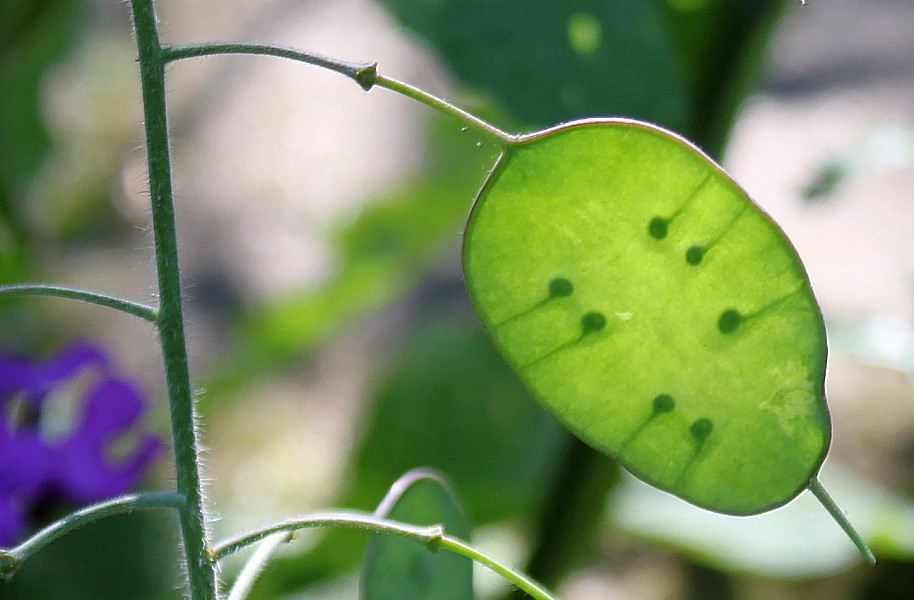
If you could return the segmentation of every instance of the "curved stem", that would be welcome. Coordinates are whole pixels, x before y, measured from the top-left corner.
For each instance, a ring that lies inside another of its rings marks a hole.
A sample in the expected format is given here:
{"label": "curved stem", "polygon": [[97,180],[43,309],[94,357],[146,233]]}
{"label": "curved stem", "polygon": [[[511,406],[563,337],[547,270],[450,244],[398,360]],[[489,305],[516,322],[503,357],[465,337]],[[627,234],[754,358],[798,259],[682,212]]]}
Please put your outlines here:
{"label": "curved stem", "polygon": [[506,132],[470,113],[453,105],[442,99],[403,82],[378,74],[375,79],[374,84],[400,94],[424,104],[442,113],[456,118],[472,128],[493,138],[502,145],[509,145],[520,140],[522,136]]}
{"label": "curved stem", "polygon": [[255,582],[267,563],[281,544],[291,541],[295,534],[291,532],[284,532],[268,537],[262,542],[238,575],[228,595],[226,600],[244,600],[249,594]]}
{"label": "curved stem", "polygon": [[152,217],[160,304],[158,326],[168,392],[176,474],[177,491],[186,499],[180,522],[191,600],[215,600],[217,593],[215,568],[207,558],[208,536],[200,473],[195,408],[190,378],[185,338],[174,205],[173,200],[165,88],[164,60],[159,38],[153,0],[131,0],[134,30],[140,68]]}
{"label": "curved stem", "polygon": [[455,118],[472,128],[493,138],[504,146],[518,141],[520,136],[508,133],[481,119],[431,94],[400,81],[377,74],[377,63],[351,63],[296,49],[277,46],[241,43],[214,43],[210,44],[178,45],[162,48],[163,61],[167,63],[188,58],[212,55],[229,54],[244,54],[274,56],[294,60],[321,67],[341,74],[353,80],[367,91],[376,85],[415,100],[440,112]]}
{"label": "curved stem", "polygon": [[126,495],[82,508],[56,521],[38,532],[17,546],[7,551],[0,550],[0,577],[7,579],[12,577],[20,564],[49,544],[80,527],[95,521],[115,515],[129,513],[139,509],[160,507],[180,509],[184,506],[183,496],[174,492],[152,492],[154,493]]}
{"label": "curved stem", "polygon": [[860,552],[863,557],[871,566],[875,566],[876,562],[875,556],[860,535],[854,528],[843,512],[827,492],[816,477],[810,480],[808,489],[815,496],[848,536]]}
{"label": "curved stem", "polygon": [[358,513],[334,512],[302,516],[267,526],[216,544],[210,552],[212,562],[216,562],[241,549],[272,535],[282,532],[291,532],[310,528],[331,527],[366,530],[373,533],[388,534],[409,538],[426,545],[433,551],[443,548],[480,563],[506,579],[518,588],[536,600],[555,600],[552,596],[533,581],[455,538],[445,535],[442,526],[420,527],[383,519],[368,514]]}
{"label": "curved stem", "polygon": [[420,527],[402,524],[361,513],[334,512],[330,513],[317,513],[294,518],[263,527],[216,544],[212,547],[210,554],[212,561],[218,562],[227,556],[276,533],[297,531],[302,529],[332,527],[351,529],[360,529],[376,533],[387,533],[408,537],[427,544],[441,536],[440,528],[433,527]]}
{"label": "curved stem", "polygon": [[554,600],[552,596],[543,588],[521,573],[501,564],[494,559],[478,551],[458,539],[443,536],[439,546],[478,562],[509,581],[520,590],[536,600]]}
{"label": "curved stem", "polygon": [[23,296],[48,296],[66,298],[114,309],[143,319],[156,325],[158,317],[157,309],[149,306],[108,295],[71,287],[41,284],[15,284],[11,285],[0,286],[0,298]]}
{"label": "curved stem", "polygon": [[292,48],[268,45],[241,43],[214,43],[207,44],[173,45],[162,48],[162,61],[166,63],[189,58],[225,54],[239,54],[264,55],[285,58],[313,65],[339,73],[354,80],[366,89],[370,89],[373,81],[376,65],[371,63],[352,63],[335,59],[318,54],[300,51]]}

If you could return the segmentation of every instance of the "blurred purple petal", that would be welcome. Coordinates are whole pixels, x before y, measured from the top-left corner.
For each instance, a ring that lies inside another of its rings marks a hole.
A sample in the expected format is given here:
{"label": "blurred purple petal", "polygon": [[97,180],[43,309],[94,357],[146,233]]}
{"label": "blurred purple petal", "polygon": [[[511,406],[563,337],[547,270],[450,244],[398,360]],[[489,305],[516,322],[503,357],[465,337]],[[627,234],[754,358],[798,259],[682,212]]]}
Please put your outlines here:
{"label": "blurred purple petal", "polygon": [[131,491],[153,459],[162,449],[161,441],[153,435],[146,435],[131,457],[116,464],[106,457],[105,447],[81,441],[63,447],[59,465],[59,481],[62,491],[68,499],[80,503],[93,502],[120,495]]}
{"label": "blurred purple petal", "polygon": [[110,438],[115,436],[134,424],[144,409],[145,400],[139,390],[131,384],[125,381],[116,379],[108,379],[98,383],[89,391],[85,403],[82,422],[76,430],[74,437]]}
{"label": "blurred purple petal", "polygon": [[0,501],[7,497],[15,497],[21,500],[29,499],[47,486],[51,476],[53,456],[50,450],[42,441],[34,430],[27,430],[11,433],[5,421],[0,424]]}
{"label": "blurred purple petal", "polygon": [[[111,458],[112,445],[121,437],[137,426],[146,407],[146,401],[142,393],[130,382],[112,376],[107,355],[102,348],[86,343],[78,343],[69,346],[47,360],[36,362],[20,356],[0,355],[0,546],[13,544],[28,528],[27,516],[36,502],[58,496],[77,503],[97,501],[130,492],[152,461],[162,450],[162,443],[156,435],[140,433],[136,446],[130,453],[117,460]],[[76,425],[63,440],[51,441],[42,438],[40,428],[42,404],[51,392],[78,376],[86,369],[92,369],[95,380],[85,395]],[[9,399],[20,393],[37,418],[19,423],[8,423]]]}
{"label": "blurred purple petal", "polygon": [[20,539],[25,528],[25,520],[23,515],[21,509],[16,506],[7,498],[0,496],[0,547],[10,547]]}
{"label": "blurred purple petal", "polygon": [[43,385],[48,387],[48,391],[58,384],[71,378],[84,368],[91,366],[103,367],[107,372],[108,360],[106,352],[98,346],[84,342],[77,342],[66,347],[51,358],[38,365],[35,371],[35,380],[33,384],[36,388]]}
{"label": "blurred purple petal", "polygon": [[100,382],[89,392],[82,423],[74,430],[69,439],[60,446],[57,462],[59,488],[67,497],[80,502],[95,501],[129,492],[161,449],[161,444],[157,437],[150,435],[144,436],[130,455],[117,462],[112,461],[109,457],[110,446],[119,437],[128,431],[138,420],[144,408],[145,401],[139,391],[129,383],[121,380],[111,379]]}
{"label": "blurred purple petal", "polygon": [[101,367],[107,372],[108,360],[106,353],[100,348],[91,344],[82,342],[72,344],[43,362],[35,363],[21,356],[0,356],[0,401],[18,392],[24,392],[26,400],[36,408],[50,391],[73,377],[85,368],[92,366]]}
{"label": "blurred purple petal", "polygon": [[33,368],[32,364],[26,358],[13,355],[0,355],[0,401],[5,400],[17,392],[28,389],[32,380]]}

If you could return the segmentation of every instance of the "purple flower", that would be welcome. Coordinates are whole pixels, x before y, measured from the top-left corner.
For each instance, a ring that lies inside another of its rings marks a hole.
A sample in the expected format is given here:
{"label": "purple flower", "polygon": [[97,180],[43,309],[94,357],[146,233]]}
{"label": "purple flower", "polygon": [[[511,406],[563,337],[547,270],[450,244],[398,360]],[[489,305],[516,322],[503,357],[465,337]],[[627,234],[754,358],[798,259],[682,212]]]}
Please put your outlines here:
{"label": "purple flower", "polygon": [[[117,458],[111,457],[112,443],[135,427],[146,407],[146,401],[136,386],[114,374],[104,351],[92,344],[73,344],[46,361],[31,361],[22,357],[0,355],[0,546],[9,546],[22,537],[27,528],[30,509],[39,501],[54,497],[78,504],[98,501],[130,491],[151,462],[163,450],[159,437],[147,433],[142,434],[129,454]],[[52,392],[74,380],[88,376],[93,377],[84,396],[77,422],[67,435],[47,440],[42,434],[41,425],[45,402],[54,401]]]}
{"label": "purple flower", "polygon": [[87,395],[82,421],[69,438],[55,449],[54,466],[56,479],[62,490],[69,498],[77,502],[91,502],[123,494],[133,488],[144,469],[161,449],[161,441],[152,434],[144,434],[131,455],[115,463],[106,458],[111,443],[125,431],[134,426],[144,409],[145,401],[137,389],[127,382],[115,379],[106,379],[97,384]]}
{"label": "purple flower", "polygon": [[0,402],[17,393],[22,393],[27,402],[37,409],[48,393],[89,366],[96,366],[107,370],[109,366],[107,356],[102,349],[87,343],[76,343],[60,351],[57,355],[43,362],[34,362],[25,357],[11,356],[0,356]]}
{"label": "purple flower", "polygon": [[24,430],[12,433],[4,417],[0,417],[4,421],[0,427],[0,546],[6,546],[17,540],[25,530],[25,513],[30,503],[38,498],[49,479],[52,472],[52,453],[42,442],[34,430]]}

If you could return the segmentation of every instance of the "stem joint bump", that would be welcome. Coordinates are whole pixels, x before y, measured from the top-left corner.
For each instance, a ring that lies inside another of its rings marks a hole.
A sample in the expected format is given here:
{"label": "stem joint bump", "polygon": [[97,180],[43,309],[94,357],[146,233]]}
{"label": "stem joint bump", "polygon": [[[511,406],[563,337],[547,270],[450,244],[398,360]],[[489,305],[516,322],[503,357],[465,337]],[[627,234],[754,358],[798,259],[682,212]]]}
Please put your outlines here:
{"label": "stem joint bump", "polygon": [[426,543],[427,546],[432,553],[437,553],[440,548],[445,536],[445,530],[443,525],[438,524],[428,528],[428,537]]}
{"label": "stem joint bump", "polygon": [[361,67],[356,70],[354,74],[354,78],[364,91],[370,91],[374,85],[377,79],[378,69],[377,71],[378,64],[375,62]]}
{"label": "stem joint bump", "polygon": [[22,561],[21,558],[10,552],[4,550],[0,550],[0,579],[7,581],[11,580],[13,576],[18,569]]}

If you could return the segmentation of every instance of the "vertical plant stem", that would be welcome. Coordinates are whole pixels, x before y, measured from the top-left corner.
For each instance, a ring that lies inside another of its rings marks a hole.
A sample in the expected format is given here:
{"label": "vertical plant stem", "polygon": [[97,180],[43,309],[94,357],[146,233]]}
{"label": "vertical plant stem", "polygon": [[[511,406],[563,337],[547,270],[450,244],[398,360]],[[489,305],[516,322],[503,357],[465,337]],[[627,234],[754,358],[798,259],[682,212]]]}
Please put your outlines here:
{"label": "vertical plant stem", "polygon": [[158,325],[168,392],[176,471],[177,490],[186,500],[180,519],[191,600],[216,600],[215,569],[207,554],[208,542],[199,468],[193,396],[191,388],[185,340],[170,162],[165,93],[164,62],[157,29],[153,0],[131,0],[134,28],[140,65],[152,214],[160,304]]}

